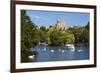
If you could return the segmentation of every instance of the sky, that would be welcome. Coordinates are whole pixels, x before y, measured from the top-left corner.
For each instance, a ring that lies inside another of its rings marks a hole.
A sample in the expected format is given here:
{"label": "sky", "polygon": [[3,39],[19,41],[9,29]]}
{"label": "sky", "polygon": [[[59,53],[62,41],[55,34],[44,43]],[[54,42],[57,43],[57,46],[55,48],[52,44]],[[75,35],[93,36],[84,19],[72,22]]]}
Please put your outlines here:
{"label": "sky", "polygon": [[56,24],[57,20],[63,20],[66,25],[75,26],[85,26],[88,22],[90,20],[89,16],[90,18],[90,14],[89,13],[77,12],[64,12],[56,11],[58,12],[54,11],[46,11],[32,10],[27,10],[26,12],[27,14],[30,18],[32,22],[39,26],[52,26]]}

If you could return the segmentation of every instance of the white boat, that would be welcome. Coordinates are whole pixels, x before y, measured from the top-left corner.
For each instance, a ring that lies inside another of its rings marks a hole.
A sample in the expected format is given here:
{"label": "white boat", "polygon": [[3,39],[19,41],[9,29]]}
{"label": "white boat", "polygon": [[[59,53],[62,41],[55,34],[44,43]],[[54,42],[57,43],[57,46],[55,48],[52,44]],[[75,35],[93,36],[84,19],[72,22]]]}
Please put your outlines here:
{"label": "white boat", "polygon": [[67,46],[71,51],[75,51],[75,46],[72,44],[66,44],[66,48]]}
{"label": "white boat", "polygon": [[48,44],[44,42],[43,43],[39,42],[39,45],[42,45],[47,46]]}
{"label": "white boat", "polygon": [[75,51],[75,47],[71,49],[71,51]]}

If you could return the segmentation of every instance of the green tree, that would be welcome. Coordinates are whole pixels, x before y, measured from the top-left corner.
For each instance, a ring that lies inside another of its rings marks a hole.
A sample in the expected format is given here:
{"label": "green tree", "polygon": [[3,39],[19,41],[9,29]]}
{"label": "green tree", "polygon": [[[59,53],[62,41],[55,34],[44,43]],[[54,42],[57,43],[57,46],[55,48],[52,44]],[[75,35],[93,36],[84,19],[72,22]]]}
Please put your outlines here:
{"label": "green tree", "polygon": [[89,23],[90,25],[89,21],[85,27],[88,31],[89,29]]}
{"label": "green tree", "polygon": [[89,22],[88,22],[83,31],[83,42],[85,43],[89,43]]}
{"label": "green tree", "polygon": [[89,41],[89,31],[86,29],[84,29],[83,34],[83,41],[84,43],[88,43]]}
{"label": "green tree", "polygon": [[41,26],[40,29],[41,30],[45,32],[47,31],[45,26]]}
{"label": "green tree", "polygon": [[75,43],[89,43],[89,21],[86,26],[80,27],[76,27],[68,29],[68,30],[74,34],[75,39]]}
{"label": "green tree", "polygon": [[70,44],[74,43],[75,42],[75,38],[74,34],[68,31],[69,32],[65,32],[64,37],[65,35],[65,41],[64,39],[65,43],[66,43],[66,42]]}
{"label": "green tree", "polygon": [[21,48],[23,49],[27,49],[35,45],[32,43],[34,42],[33,37],[35,35],[33,35],[36,30],[36,25],[33,23],[32,22],[30,18],[29,19],[29,15],[28,17],[25,10],[21,10]]}
{"label": "green tree", "polygon": [[42,30],[38,30],[38,34],[40,42],[47,42],[47,32],[46,32]]}
{"label": "green tree", "polygon": [[83,33],[82,28],[74,28],[72,29],[71,30],[75,37],[75,42],[78,43],[82,42],[82,31]]}
{"label": "green tree", "polygon": [[[63,45],[67,42],[68,43],[74,43],[75,39],[74,35],[72,34],[74,33],[69,32],[65,31],[67,32],[63,31],[61,31],[57,29],[53,29],[49,31],[50,35],[49,42],[50,40],[51,45],[59,46]],[[51,32],[50,33],[50,31],[51,31]]]}

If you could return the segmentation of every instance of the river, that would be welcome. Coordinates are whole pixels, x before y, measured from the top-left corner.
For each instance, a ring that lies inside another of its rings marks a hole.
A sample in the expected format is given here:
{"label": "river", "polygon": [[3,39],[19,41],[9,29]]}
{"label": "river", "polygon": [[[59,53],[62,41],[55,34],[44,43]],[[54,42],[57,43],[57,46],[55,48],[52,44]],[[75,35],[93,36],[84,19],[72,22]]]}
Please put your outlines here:
{"label": "river", "polygon": [[[85,45],[83,45],[75,46],[75,51],[68,50],[67,47],[61,46],[49,46],[39,45],[33,48],[31,48],[31,51],[36,51],[37,53],[36,58],[34,58],[36,63],[37,62],[41,62],[56,61],[62,61],[77,60],[85,60],[89,59],[89,47]],[[28,60],[32,62],[33,61],[35,61],[32,59],[30,59]]]}

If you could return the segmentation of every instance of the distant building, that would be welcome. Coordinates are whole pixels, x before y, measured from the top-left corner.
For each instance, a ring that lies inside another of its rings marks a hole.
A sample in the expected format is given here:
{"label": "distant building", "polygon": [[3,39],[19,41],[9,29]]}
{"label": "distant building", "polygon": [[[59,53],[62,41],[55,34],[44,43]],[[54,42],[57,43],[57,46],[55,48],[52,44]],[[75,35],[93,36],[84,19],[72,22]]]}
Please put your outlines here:
{"label": "distant building", "polygon": [[46,29],[51,28],[56,28],[63,31],[69,29],[70,28],[72,28],[75,27],[70,25],[70,27],[68,24],[64,24],[66,23],[62,20],[57,20],[56,24],[53,26],[52,25],[48,26],[38,26],[37,29],[40,29],[41,27],[45,27]]}
{"label": "distant building", "polygon": [[65,30],[69,28],[70,27],[66,25],[63,20],[58,20],[56,24],[56,28],[57,28],[61,30]]}

